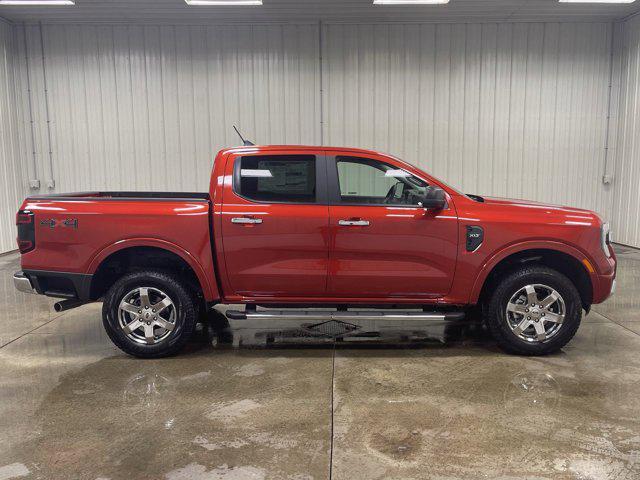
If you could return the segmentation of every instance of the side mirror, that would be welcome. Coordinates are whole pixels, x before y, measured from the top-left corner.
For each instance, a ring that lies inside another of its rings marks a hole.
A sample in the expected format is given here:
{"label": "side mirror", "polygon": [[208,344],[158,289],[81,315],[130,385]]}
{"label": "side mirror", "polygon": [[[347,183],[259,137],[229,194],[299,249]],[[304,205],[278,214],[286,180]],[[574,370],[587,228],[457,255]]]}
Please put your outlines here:
{"label": "side mirror", "polygon": [[428,187],[425,196],[419,201],[418,205],[422,207],[426,210],[441,210],[445,208],[447,203],[446,200],[446,196],[445,191],[438,187]]}

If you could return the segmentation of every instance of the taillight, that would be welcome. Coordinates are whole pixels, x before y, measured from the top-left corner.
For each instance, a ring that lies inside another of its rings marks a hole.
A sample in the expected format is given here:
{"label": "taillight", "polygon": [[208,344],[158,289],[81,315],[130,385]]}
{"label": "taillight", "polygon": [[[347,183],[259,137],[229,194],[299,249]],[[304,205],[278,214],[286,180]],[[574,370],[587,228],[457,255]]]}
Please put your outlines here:
{"label": "taillight", "polygon": [[35,248],[35,216],[32,212],[21,210],[17,213],[16,222],[18,230],[18,235],[17,239],[18,247],[21,253],[27,253]]}

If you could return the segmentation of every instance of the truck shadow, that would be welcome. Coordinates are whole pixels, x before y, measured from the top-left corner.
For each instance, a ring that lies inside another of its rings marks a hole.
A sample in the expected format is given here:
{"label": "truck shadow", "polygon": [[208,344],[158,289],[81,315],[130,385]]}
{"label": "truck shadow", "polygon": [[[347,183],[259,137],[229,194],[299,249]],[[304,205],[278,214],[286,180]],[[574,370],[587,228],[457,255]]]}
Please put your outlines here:
{"label": "truck shadow", "polygon": [[221,350],[235,350],[239,352],[252,352],[260,357],[260,352],[268,356],[270,351],[286,351],[288,356],[293,355],[299,350],[301,356],[310,356],[316,351],[323,356],[325,350],[340,350],[346,355],[350,350],[359,351],[359,357],[369,351],[374,355],[381,350],[386,350],[387,355],[394,351],[400,357],[408,350],[426,350],[432,356],[465,355],[465,349],[468,355],[494,354],[498,349],[489,332],[480,322],[472,321],[451,322],[427,325],[419,330],[412,328],[403,329],[401,325],[392,331],[377,332],[374,327],[359,332],[323,331],[314,331],[302,319],[297,326],[293,320],[291,328],[279,331],[267,327],[264,321],[244,320],[230,323],[218,318],[200,326],[182,355],[206,355],[212,351]]}

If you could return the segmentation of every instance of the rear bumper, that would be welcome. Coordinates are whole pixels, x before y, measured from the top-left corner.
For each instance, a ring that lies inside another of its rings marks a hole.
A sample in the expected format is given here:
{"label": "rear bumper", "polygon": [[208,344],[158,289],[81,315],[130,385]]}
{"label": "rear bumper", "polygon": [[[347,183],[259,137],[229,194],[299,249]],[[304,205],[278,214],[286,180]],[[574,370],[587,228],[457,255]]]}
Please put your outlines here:
{"label": "rear bumper", "polygon": [[16,272],[13,276],[13,280],[15,288],[19,291],[25,293],[29,293],[36,294],[37,292],[33,287],[30,281],[24,274],[21,270],[20,272]]}
{"label": "rear bumper", "polygon": [[56,298],[75,299],[86,301],[90,300],[90,294],[92,275],[88,275],[68,272],[47,271],[37,270],[27,270],[18,272],[13,275],[14,285],[17,290],[27,293],[35,293]]}

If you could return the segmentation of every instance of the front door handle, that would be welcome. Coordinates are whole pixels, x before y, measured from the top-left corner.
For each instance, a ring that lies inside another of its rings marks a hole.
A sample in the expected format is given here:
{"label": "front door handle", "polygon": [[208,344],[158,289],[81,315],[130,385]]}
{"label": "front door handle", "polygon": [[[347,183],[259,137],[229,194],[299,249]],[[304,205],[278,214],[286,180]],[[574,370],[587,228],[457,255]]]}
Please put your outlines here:
{"label": "front door handle", "polygon": [[366,220],[341,220],[338,222],[340,226],[369,226],[370,222]]}
{"label": "front door handle", "polygon": [[231,222],[235,224],[260,224],[264,221],[263,220],[259,218],[239,217],[235,217],[231,219]]}

